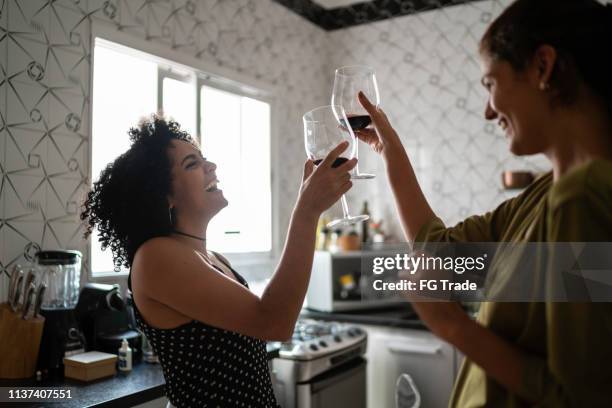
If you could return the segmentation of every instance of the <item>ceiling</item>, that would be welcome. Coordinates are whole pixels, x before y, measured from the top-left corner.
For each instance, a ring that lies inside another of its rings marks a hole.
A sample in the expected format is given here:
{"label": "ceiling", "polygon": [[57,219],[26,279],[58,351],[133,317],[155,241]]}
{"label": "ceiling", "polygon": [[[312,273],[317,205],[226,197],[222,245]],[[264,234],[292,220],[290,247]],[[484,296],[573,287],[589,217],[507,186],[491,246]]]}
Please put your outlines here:
{"label": "ceiling", "polygon": [[350,0],[273,0],[312,22],[325,30],[334,30],[383,20],[399,16],[408,15],[444,7],[480,0],[372,0],[368,1]]}

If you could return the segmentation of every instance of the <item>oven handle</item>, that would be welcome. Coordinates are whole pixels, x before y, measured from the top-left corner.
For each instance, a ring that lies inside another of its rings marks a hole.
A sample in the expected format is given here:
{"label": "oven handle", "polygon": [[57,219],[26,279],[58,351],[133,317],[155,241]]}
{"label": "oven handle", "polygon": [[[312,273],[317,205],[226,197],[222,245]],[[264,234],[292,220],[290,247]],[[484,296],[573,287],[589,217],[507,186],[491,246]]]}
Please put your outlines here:
{"label": "oven handle", "polygon": [[417,343],[393,341],[388,343],[387,347],[390,352],[398,354],[421,354],[434,355],[440,353],[442,348],[441,344],[419,344]]}

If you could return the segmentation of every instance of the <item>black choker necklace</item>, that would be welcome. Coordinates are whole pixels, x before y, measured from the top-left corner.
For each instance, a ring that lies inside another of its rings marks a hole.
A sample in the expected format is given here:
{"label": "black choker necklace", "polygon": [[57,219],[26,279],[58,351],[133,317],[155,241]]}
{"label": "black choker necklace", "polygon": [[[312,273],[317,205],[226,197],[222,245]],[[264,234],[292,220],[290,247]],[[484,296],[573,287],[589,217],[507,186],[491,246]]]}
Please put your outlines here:
{"label": "black choker necklace", "polygon": [[205,242],[207,240],[204,238],[199,237],[175,230],[173,230],[174,233],[185,236]]}

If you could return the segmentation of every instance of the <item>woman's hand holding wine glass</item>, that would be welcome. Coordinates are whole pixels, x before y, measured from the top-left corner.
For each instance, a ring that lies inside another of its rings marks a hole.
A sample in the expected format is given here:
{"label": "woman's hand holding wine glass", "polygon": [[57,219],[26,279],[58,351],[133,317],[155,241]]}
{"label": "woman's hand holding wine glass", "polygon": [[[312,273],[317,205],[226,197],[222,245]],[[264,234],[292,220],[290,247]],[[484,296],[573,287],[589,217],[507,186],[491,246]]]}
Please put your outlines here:
{"label": "woman's hand holding wine glass", "polygon": [[397,151],[397,149],[403,149],[400,138],[389,122],[388,118],[382,109],[372,104],[363,92],[359,92],[358,97],[361,104],[368,113],[372,121],[373,127],[354,130],[355,135],[361,140],[369,145],[376,152],[385,157],[389,151]]}
{"label": "woman's hand holding wine glass", "polygon": [[[352,169],[357,165],[356,154],[357,141],[350,127],[344,129],[338,124],[348,122],[345,112],[341,106],[323,106],[307,112],[303,117],[305,149],[308,157],[315,165],[324,166],[322,171],[326,173],[335,169]],[[351,216],[348,207],[345,196],[341,195],[341,200],[343,212],[343,218],[335,220],[328,224],[329,228],[358,223],[370,218],[366,215]],[[351,187],[350,176],[345,180],[347,187]],[[335,154],[341,144],[343,155]]]}
{"label": "woman's hand holding wine glass", "polygon": [[[324,159],[318,161],[318,165],[312,160],[307,160],[305,164],[304,173],[299,195],[298,205],[304,209],[311,212],[317,216],[334,204],[338,199],[352,187],[350,172],[357,164],[357,159],[343,160],[340,156],[350,145],[348,142],[344,141],[331,150]],[[335,165],[340,162],[341,164]]]}

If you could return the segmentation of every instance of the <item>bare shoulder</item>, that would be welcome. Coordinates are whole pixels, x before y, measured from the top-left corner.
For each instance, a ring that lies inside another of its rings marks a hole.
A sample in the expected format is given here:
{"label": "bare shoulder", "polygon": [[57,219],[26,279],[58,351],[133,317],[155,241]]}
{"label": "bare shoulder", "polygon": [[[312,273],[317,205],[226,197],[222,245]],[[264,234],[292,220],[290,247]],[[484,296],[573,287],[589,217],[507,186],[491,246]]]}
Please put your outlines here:
{"label": "bare shoulder", "polygon": [[138,282],[140,275],[145,275],[149,277],[155,276],[158,272],[163,273],[173,263],[177,256],[185,256],[181,253],[185,250],[176,241],[168,237],[154,237],[142,243],[135,253],[131,269],[133,275]]}
{"label": "bare shoulder", "polygon": [[134,264],[157,262],[164,259],[171,258],[179,251],[179,254],[183,249],[181,245],[171,238],[167,237],[154,237],[144,242],[137,250],[134,257]]}

